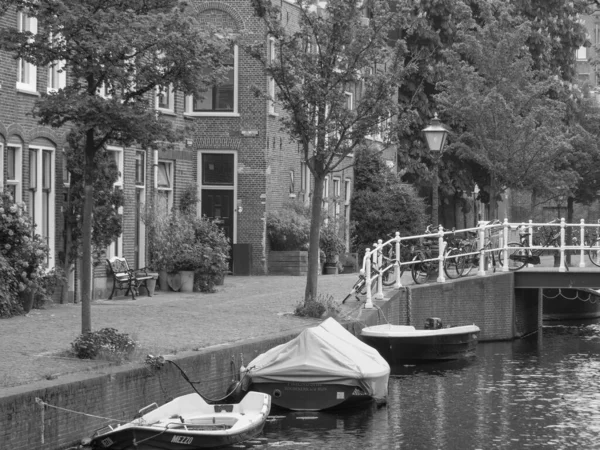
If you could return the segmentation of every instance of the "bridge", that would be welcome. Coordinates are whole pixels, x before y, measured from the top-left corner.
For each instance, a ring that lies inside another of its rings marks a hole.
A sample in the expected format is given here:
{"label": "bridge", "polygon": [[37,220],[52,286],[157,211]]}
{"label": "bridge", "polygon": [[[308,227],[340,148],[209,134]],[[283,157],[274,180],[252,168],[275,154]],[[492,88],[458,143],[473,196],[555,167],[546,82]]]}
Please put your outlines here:
{"label": "bridge", "polygon": [[[600,223],[586,223],[583,219],[578,223],[566,223],[564,219],[547,223],[519,222],[480,222],[477,227],[455,230],[447,230],[440,226],[437,232],[411,236],[402,236],[397,231],[394,237],[386,241],[380,240],[365,252],[360,273],[366,278],[367,291],[365,309],[374,308],[373,299],[383,299],[383,275],[387,272],[393,273],[393,287],[400,290],[408,281],[408,276],[402,276],[403,271],[410,271],[415,264],[430,263],[436,267],[437,277],[433,282],[445,284],[448,280],[444,272],[444,265],[449,258],[457,258],[462,256],[477,255],[479,266],[472,276],[483,277],[499,271],[514,273],[514,289],[546,289],[565,288],[594,290],[600,288]],[[447,242],[449,238],[466,238],[470,235],[478,245],[473,253],[449,254]],[[410,253],[410,257],[403,261],[402,248],[422,248],[423,239],[438,241],[434,252],[417,256],[414,251]],[[518,270],[511,266],[511,256],[515,261],[527,255],[535,255],[537,259],[520,259],[525,266]],[[544,246],[538,238],[542,231],[553,238],[544,240]],[[492,266],[491,252],[499,256],[499,264]],[[393,259],[384,256],[393,254]],[[572,236],[567,243],[567,235]]]}

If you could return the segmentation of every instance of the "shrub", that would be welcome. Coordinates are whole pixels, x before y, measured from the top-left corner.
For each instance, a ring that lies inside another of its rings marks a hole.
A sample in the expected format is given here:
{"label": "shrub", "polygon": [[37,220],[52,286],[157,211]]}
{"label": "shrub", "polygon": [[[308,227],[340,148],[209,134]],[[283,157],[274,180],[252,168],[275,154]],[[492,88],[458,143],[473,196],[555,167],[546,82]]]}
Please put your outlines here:
{"label": "shrub", "polygon": [[326,263],[337,263],[339,255],[345,251],[345,243],[343,239],[339,234],[339,227],[336,221],[330,219],[327,223],[320,228],[320,248],[325,253]]}
{"label": "shrub", "polygon": [[95,359],[100,355],[107,355],[115,357],[122,357],[132,352],[136,347],[136,343],[125,333],[119,333],[115,328],[104,328],[98,331],[85,333],[81,335],[71,344],[74,354],[81,359]]}
{"label": "shrub", "polygon": [[310,223],[310,213],[307,208],[295,203],[287,203],[280,211],[272,212],[267,215],[267,234],[271,248],[271,250],[278,251],[301,250],[307,250],[309,245]]}
{"label": "shrub", "polygon": [[28,289],[34,291],[41,291],[43,287],[41,279],[45,273],[45,266],[48,255],[48,247],[41,236],[34,233],[31,219],[26,214],[22,205],[17,205],[13,200],[12,196],[7,192],[0,192],[0,273],[3,286],[0,290],[0,317],[9,317],[13,315],[22,313],[22,309],[17,306],[19,293]]}
{"label": "shrub", "polygon": [[319,294],[317,300],[313,300],[306,302],[303,301],[297,305],[294,311],[294,315],[301,317],[321,318],[326,311],[328,316],[336,317],[341,311],[339,304],[337,303],[332,295],[324,294]]}

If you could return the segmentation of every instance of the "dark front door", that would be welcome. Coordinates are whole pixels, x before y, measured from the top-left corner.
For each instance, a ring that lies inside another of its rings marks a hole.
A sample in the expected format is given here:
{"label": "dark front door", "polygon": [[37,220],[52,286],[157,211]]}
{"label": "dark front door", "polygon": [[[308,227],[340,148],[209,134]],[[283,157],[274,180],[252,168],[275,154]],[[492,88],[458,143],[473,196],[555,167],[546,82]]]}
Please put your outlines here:
{"label": "dark front door", "polygon": [[[206,216],[211,219],[215,219],[219,221],[219,225],[223,230],[226,236],[229,240],[231,247],[233,244],[233,202],[234,194],[233,190],[203,189],[201,201],[201,212],[202,216]],[[231,269],[232,256],[230,253],[230,271]]]}

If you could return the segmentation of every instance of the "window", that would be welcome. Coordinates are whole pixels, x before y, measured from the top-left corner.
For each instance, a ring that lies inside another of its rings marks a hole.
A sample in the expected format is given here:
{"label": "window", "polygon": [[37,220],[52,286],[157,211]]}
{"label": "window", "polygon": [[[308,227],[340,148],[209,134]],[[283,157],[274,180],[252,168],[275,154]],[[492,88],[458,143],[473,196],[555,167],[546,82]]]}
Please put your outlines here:
{"label": "window", "polygon": [[[36,66],[27,62],[20,57],[17,61],[17,81],[16,85],[17,89],[32,92],[37,92],[37,86],[36,82],[37,76]],[[17,27],[19,32],[30,32],[33,34],[37,34],[37,19],[28,17],[27,15],[22,12],[18,12],[17,17],[18,22]]]}
{"label": "window", "polygon": [[577,61],[578,60],[587,60],[587,49],[585,46],[581,46],[576,52]]}
{"label": "window", "polygon": [[349,179],[345,179],[344,183],[345,199],[345,204],[348,205],[350,204],[351,194],[351,180]]}
{"label": "window", "polygon": [[337,220],[338,219],[340,215],[340,206],[341,196],[340,198],[341,190],[341,180],[338,178],[333,178],[333,193],[335,201],[334,206],[334,216]]}
{"label": "window", "polygon": [[64,62],[60,61],[52,64],[48,67],[48,81],[47,92],[55,92],[65,87],[66,85],[66,72],[64,66]]}
{"label": "window", "polygon": [[215,154],[202,154],[202,181],[203,185],[234,186],[234,154]]}
{"label": "window", "polygon": [[[118,180],[113,184],[114,188],[119,189],[123,189],[123,149],[115,147],[107,147],[107,153],[109,158],[113,160],[119,173]],[[123,256],[123,238],[121,234],[111,243],[106,252],[108,258],[116,256]],[[117,212],[121,217],[123,214],[123,207],[121,206]]]}
{"label": "window", "polygon": [[[268,101],[269,114],[275,115],[275,80],[271,77],[269,77],[268,82],[268,94],[270,98]],[[268,55],[269,61],[272,65],[275,60],[275,51],[276,53],[275,44],[275,38],[270,37],[268,41],[268,50],[269,54]]]}
{"label": "window", "polygon": [[194,116],[210,115],[213,116],[225,116],[238,115],[238,102],[237,98],[238,92],[238,47],[234,46],[231,56],[223,64],[229,67],[222,84],[213,87],[204,92],[201,99],[190,96],[186,99],[186,114]]}
{"label": "window", "polygon": [[323,199],[322,203],[323,207],[323,211],[325,212],[325,216],[329,215],[328,214],[328,210],[329,202],[328,203],[329,195],[329,176],[326,176],[323,183]]}
{"label": "window", "polygon": [[50,259],[47,263],[48,267],[53,267],[54,263],[52,259],[55,237],[54,223],[55,213],[54,164],[54,148],[33,146],[29,148],[29,214],[33,222],[35,233],[42,237],[50,249],[49,255]]}
{"label": "window", "polygon": [[6,178],[7,191],[11,193],[15,202],[20,204],[22,201],[21,185],[22,169],[22,149],[20,146],[8,145],[7,148],[7,180]]}
{"label": "window", "polygon": [[158,188],[157,197],[157,207],[160,213],[168,214],[171,210],[173,205],[173,161],[159,161],[158,163],[157,190]]}
{"label": "window", "polygon": [[156,109],[163,112],[167,112],[174,113],[174,97],[175,97],[173,89],[171,85],[167,86],[169,87],[158,86],[156,92]]}
{"label": "window", "polygon": [[307,181],[308,179],[307,172],[308,168],[306,162],[301,162],[301,166],[300,173],[301,177],[300,184],[300,190],[305,193],[307,192],[308,185]]}
{"label": "window", "polygon": [[135,168],[135,219],[134,260],[137,268],[141,268],[146,266],[145,255],[145,233],[145,225],[142,219],[145,200],[145,171],[146,151],[136,151]]}

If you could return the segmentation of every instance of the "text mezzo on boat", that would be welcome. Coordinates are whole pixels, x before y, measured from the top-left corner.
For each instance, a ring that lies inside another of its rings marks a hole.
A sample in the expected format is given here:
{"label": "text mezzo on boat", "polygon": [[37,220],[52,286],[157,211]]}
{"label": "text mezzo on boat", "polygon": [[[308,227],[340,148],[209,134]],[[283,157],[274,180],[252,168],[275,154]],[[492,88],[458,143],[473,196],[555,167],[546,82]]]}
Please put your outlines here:
{"label": "text mezzo on boat", "polygon": [[392,365],[412,361],[428,361],[461,359],[474,355],[478,340],[480,329],[475,325],[444,327],[440,318],[428,318],[424,329],[417,329],[413,326],[385,324],[366,327],[361,330],[361,336],[364,341],[375,349]]}
{"label": "text mezzo on boat", "polygon": [[306,329],[295,338],[288,342],[275,347],[260,355],[248,364],[248,369],[242,369],[243,374],[250,373],[251,381],[249,389],[270,394],[273,405],[290,410],[301,411],[317,411],[335,408],[344,408],[374,401],[381,404],[386,402],[387,397],[390,366],[375,349],[367,345],[348,331],[333,318],[329,318],[317,326]]}
{"label": "text mezzo on boat", "polygon": [[262,431],[270,410],[270,397],[264,393],[250,392],[237,404],[208,404],[197,392],[178,397],[159,407],[155,403],[141,410],[142,416],[122,425],[104,427],[96,432],[89,445],[94,450],[134,450],[151,449],[174,450],[191,450],[213,448],[234,445],[256,437]]}

